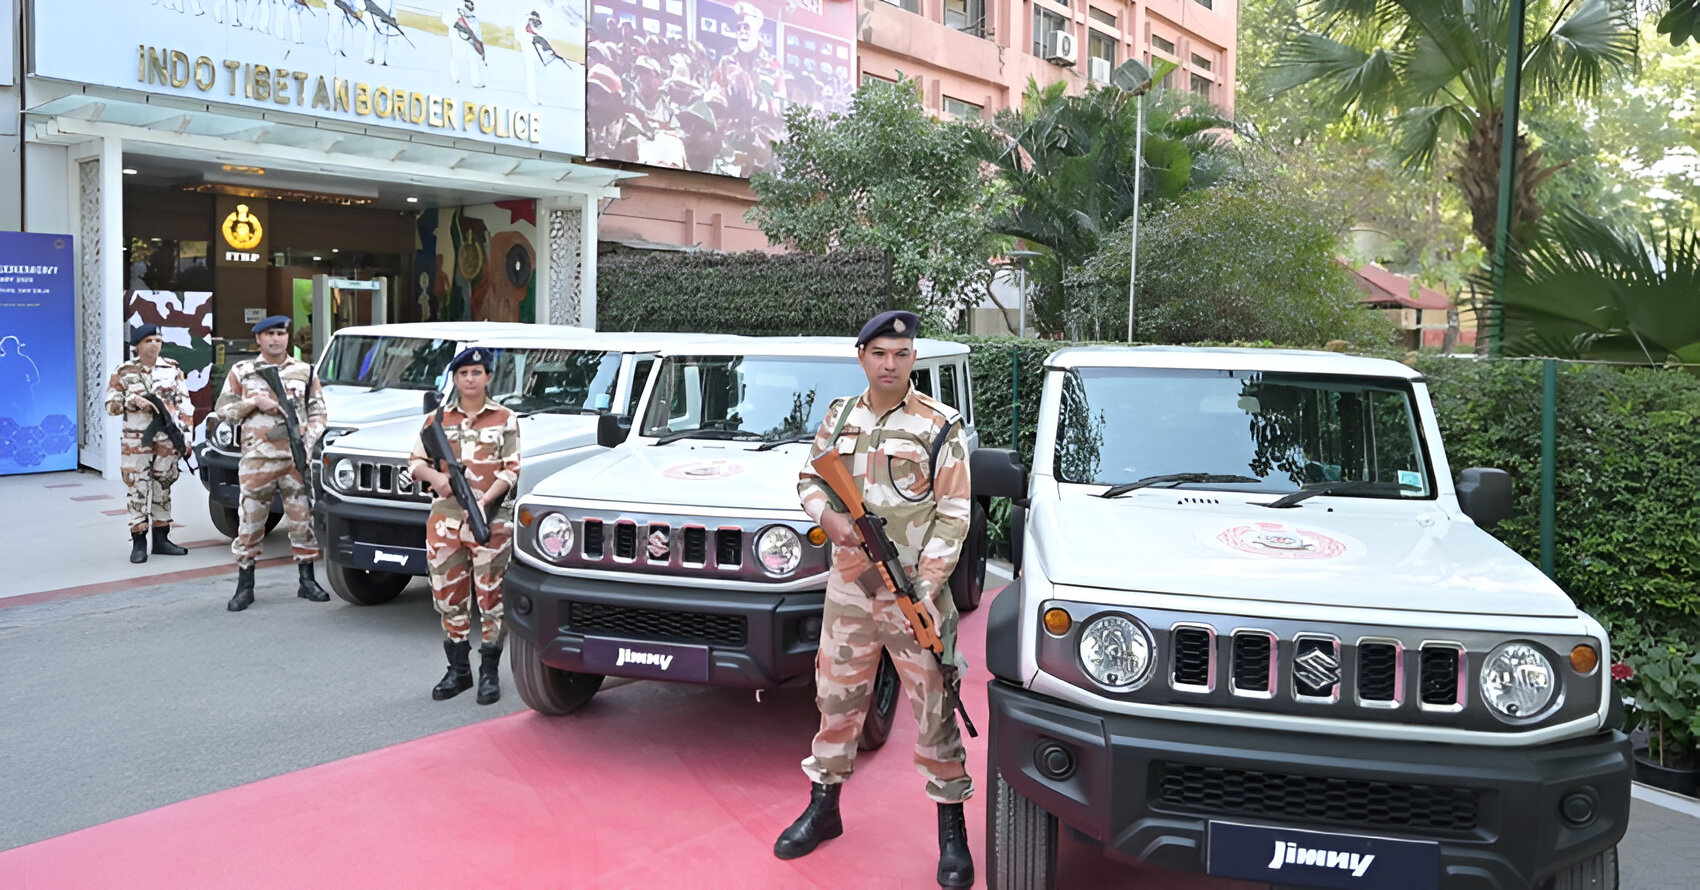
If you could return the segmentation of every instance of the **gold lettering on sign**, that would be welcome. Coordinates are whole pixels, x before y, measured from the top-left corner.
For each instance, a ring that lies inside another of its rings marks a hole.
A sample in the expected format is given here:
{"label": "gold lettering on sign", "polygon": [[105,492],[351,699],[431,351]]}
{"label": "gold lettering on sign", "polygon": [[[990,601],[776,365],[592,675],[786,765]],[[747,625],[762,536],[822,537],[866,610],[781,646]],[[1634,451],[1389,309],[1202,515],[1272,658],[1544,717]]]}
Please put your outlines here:
{"label": "gold lettering on sign", "polygon": [[181,88],[187,85],[189,81],[191,68],[187,54],[177,50],[171,50],[169,56],[170,83],[173,87]]}
{"label": "gold lettering on sign", "polygon": [[227,83],[229,95],[233,97],[236,95],[235,89],[238,80],[237,73],[241,66],[239,61],[227,59],[222,63],[228,72],[227,79]]}
{"label": "gold lettering on sign", "polygon": [[355,113],[362,116],[370,115],[372,110],[372,103],[368,85],[364,83],[355,83]]}
{"label": "gold lettering on sign", "polygon": [[276,104],[285,105],[289,103],[288,89],[290,72],[286,69],[279,68],[274,73],[272,92]]}
{"label": "gold lettering on sign", "polygon": [[340,78],[336,78],[334,86],[335,94],[335,111],[344,112],[348,111],[350,107],[349,96],[349,82]]}
{"label": "gold lettering on sign", "polygon": [[329,110],[331,106],[330,94],[324,76],[318,76],[312,104],[312,108],[323,108]]}
{"label": "gold lettering on sign", "polygon": [[298,71],[293,71],[290,76],[295,80],[296,86],[296,105],[302,105],[305,98],[305,84],[310,75],[306,72]]}
{"label": "gold lettering on sign", "polygon": [[148,74],[147,83],[169,83],[166,58],[150,46],[147,50],[147,60]]}
{"label": "gold lettering on sign", "polygon": [[193,76],[196,87],[203,92],[210,91],[216,80],[216,68],[210,58],[203,55],[195,59]]}
{"label": "gold lettering on sign", "polygon": [[268,65],[256,64],[252,66],[253,75],[251,79],[252,89],[251,97],[257,101],[266,101],[270,98],[271,84],[271,70]]}
{"label": "gold lettering on sign", "polygon": [[373,113],[380,118],[389,116],[391,109],[391,93],[388,87],[379,86],[375,88],[373,92],[372,109]]}

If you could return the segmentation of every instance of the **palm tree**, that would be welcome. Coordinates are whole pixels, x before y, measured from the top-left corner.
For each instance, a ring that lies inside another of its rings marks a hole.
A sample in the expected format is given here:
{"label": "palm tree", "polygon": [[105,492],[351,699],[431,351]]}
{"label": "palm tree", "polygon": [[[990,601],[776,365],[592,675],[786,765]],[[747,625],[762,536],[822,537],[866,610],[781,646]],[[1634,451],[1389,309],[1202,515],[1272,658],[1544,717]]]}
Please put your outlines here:
{"label": "palm tree", "polygon": [[[1445,153],[1453,164],[1453,177],[1471,211],[1473,235],[1489,251],[1494,245],[1503,123],[1503,85],[1510,2],[1526,2],[1528,42],[1518,64],[1527,98],[1561,100],[1596,95],[1609,78],[1634,68],[1638,40],[1632,3],[1615,0],[1315,0],[1305,24],[1295,28],[1275,53],[1273,86],[1277,93],[1313,81],[1332,87],[1332,99],[1345,113],[1392,123],[1399,160],[1408,167],[1429,168]],[[1543,212],[1534,192],[1560,165],[1540,166],[1541,153],[1519,132],[1515,148],[1518,172],[1513,199],[1513,235],[1522,238]]]}
{"label": "palm tree", "polygon": [[1506,327],[1505,354],[1582,358],[1655,364],[1671,361],[1700,365],[1700,231],[1668,231],[1659,237],[1614,231],[1603,222],[1566,209],[1545,221],[1531,246],[1517,248],[1518,260],[1507,271],[1502,305]]}
{"label": "palm tree", "polygon": [[[1036,324],[1044,331],[1059,330],[1064,301],[1061,284],[1066,270],[1094,256],[1100,241],[1131,216],[1134,202],[1135,97],[1113,87],[1091,87],[1082,95],[1067,95],[1064,82],[1040,86],[1030,78],[1020,107],[1000,110],[989,130],[982,132],[978,152],[996,168],[1015,202],[1010,212],[990,223],[995,232],[1025,240],[1044,255],[1032,265],[1037,287],[1034,304]],[[1233,158],[1220,133],[1234,125],[1190,94],[1159,90],[1147,103],[1142,203],[1173,201],[1188,190],[1209,187],[1233,169]]]}

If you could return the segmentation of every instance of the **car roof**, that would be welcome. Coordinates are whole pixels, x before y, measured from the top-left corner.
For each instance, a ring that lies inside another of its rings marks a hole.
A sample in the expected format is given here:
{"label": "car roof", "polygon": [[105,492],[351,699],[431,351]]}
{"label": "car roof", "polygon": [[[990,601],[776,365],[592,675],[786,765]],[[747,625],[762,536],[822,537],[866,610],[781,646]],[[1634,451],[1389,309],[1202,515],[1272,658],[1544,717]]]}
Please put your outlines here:
{"label": "car roof", "polygon": [[[696,344],[682,344],[665,348],[662,355],[738,355],[854,358],[856,354],[855,337],[796,336],[792,337],[742,337],[728,338]],[[965,344],[928,338],[917,338],[915,342],[919,360],[925,360],[967,354],[969,349]]]}
{"label": "car roof", "polygon": [[546,348],[636,352],[651,352],[688,344],[702,344],[741,339],[727,335],[718,335],[678,332],[601,332],[582,329],[568,329],[563,333],[546,333],[535,331],[520,333],[505,333],[479,339],[478,343],[496,348]]}
{"label": "car roof", "polygon": [[334,336],[383,336],[470,340],[507,333],[521,334],[528,333],[536,334],[541,329],[550,329],[564,333],[590,332],[587,328],[514,322],[472,321],[433,321],[429,322],[403,322],[369,325],[345,326],[334,332]]}
{"label": "car roof", "polygon": [[1396,361],[1322,351],[1233,347],[1128,346],[1086,346],[1064,348],[1051,354],[1044,365],[1051,369],[1106,367],[1125,368],[1165,368],[1199,370],[1232,370],[1386,377],[1414,380],[1424,379],[1421,373]]}

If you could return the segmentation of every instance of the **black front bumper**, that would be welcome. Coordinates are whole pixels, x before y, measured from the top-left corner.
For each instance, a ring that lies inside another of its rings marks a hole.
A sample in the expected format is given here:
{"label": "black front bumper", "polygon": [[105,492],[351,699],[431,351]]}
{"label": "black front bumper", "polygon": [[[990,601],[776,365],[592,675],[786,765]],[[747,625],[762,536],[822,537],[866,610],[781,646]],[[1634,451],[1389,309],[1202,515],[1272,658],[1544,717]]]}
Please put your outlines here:
{"label": "black front bumper", "polygon": [[[1366,741],[1340,737],[1210,725],[1093,712],[995,680],[989,684],[990,763],[1011,787],[1070,827],[1102,844],[1110,857],[1196,872],[1208,871],[1208,827],[1212,821],[1316,832],[1439,842],[1439,886],[1451,890],[1528,887],[1619,842],[1627,827],[1632,764],[1627,736],[1617,732],[1528,748],[1498,748],[1389,740]],[[1560,803],[1576,793],[1591,799],[1592,819],[1566,821]],[[1292,867],[1269,874],[1269,881],[1304,883]]]}
{"label": "black front bumper", "polygon": [[425,541],[429,504],[376,504],[342,498],[327,486],[315,506],[316,531],[329,560],[346,568],[419,576],[428,574]]}
{"label": "black front bumper", "polygon": [[[545,664],[566,671],[609,674],[606,664],[586,665],[586,642],[654,643],[707,649],[707,685],[762,689],[805,684],[812,680],[825,592],[819,590],[782,593],[662,585],[637,581],[607,581],[565,577],[546,573],[516,559],[510,566],[504,582],[505,618],[509,633],[520,635],[535,646]],[[638,668],[619,676],[651,677],[657,674]]]}
{"label": "black front bumper", "polygon": [[[207,491],[209,502],[220,507],[235,510],[240,504],[240,491],[238,469],[239,457],[211,448],[204,442],[194,446],[199,477]],[[269,511],[275,514],[283,513],[281,494],[276,494]]]}

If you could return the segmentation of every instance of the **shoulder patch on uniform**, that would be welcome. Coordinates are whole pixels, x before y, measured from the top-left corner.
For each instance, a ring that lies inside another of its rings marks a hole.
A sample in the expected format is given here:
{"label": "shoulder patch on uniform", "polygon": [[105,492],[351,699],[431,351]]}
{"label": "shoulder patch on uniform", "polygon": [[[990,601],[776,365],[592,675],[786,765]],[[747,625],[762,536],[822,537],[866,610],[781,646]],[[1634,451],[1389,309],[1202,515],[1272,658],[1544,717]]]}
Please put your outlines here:
{"label": "shoulder patch on uniform", "polygon": [[944,423],[949,423],[959,418],[959,412],[955,409],[931,396],[917,391],[914,395],[917,401],[940,416]]}

